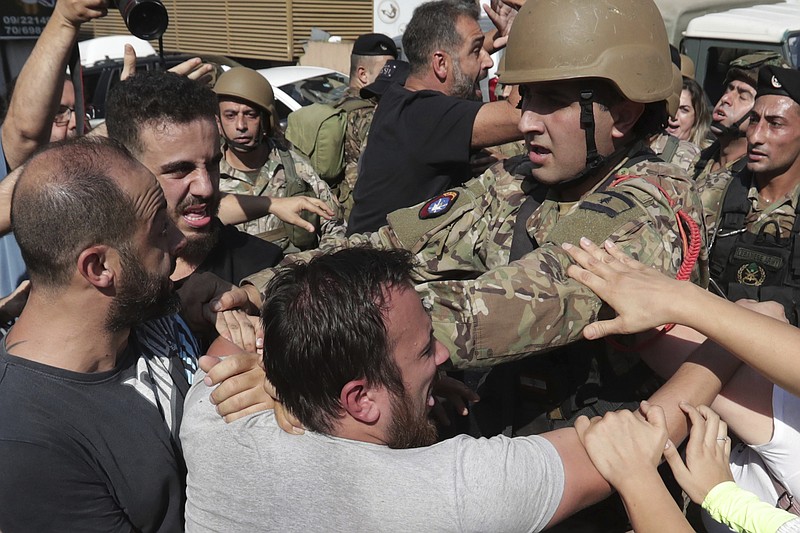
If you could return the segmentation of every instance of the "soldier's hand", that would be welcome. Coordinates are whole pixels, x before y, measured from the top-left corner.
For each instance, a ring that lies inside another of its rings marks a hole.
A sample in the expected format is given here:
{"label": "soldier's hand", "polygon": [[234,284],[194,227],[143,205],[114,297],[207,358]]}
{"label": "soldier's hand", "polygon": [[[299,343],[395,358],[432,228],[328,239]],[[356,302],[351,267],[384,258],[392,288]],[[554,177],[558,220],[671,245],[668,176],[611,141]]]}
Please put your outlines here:
{"label": "soldier's hand", "polygon": [[290,224],[297,226],[312,233],[316,231],[313,225],[299,215],[304,211],[314,213],[321,217],[329,220],[333,218],[335,214],[326,203],[319,199],[302,196],[284,198],[270,197],[269,213],[276,216],[284,222]]}
{"label": "soldier's hand", "polygon": [[674,445],[670,443],[664,451],[664,455],[680,486],[695,503],[702,504],[709,491],[719,483],[734,480],[729,465],[731,441],[727,434],[727,426],[712,409],[706,406],[699,406],[697,409],[683,401],[680,406],[692,422],[689,439],[686,449],[686,462],[685,465]]}
{"label": "soldier's hand", "polygon": [[671,322],[677,314],[674,307],[681,304],[680,299],[675,297],[676,291],[684,283],[670,278],[628,256],[609,240],[604,243],[605,250],[598,247],[587,239],[581,238],[580,248],[566,243],[561,247],[578,264],[568,266],[567,274],[593,291],[617,312],[617,316],[611,320],[602,320],[586,326],[583,333],[587,339],[595,339],[614,334],[638,333]]}
{"label": "soldier's hand", "polygon": [[57,0],[54,11],[56,21],[60,17],[67,23],[75,28],[79,28],[81,24],[107,15],[108,0]]}

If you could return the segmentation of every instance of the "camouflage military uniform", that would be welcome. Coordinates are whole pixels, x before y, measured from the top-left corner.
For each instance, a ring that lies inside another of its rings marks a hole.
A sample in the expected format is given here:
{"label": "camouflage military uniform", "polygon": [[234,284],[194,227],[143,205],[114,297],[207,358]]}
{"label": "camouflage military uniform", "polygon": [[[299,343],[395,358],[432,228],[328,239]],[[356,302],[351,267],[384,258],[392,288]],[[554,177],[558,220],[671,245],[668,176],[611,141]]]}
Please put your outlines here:
{"label": "camouflage military uniform", "polygon": [[[376,102],[372,100],[368,100],[374,105],[353,110],[347,113],[347,117],[345,133],[344,156],[345,164],[343,181],[337,186],[336,194],[344,212],[344,220],[348,219],[353,206],[352,192],[356,183],[358,171],[358,160],[366,145],[368,132],[373,118]],[[348,88],[342,100],[350,98],[360,98],[357,89]]]}
{"label": "camouflage military uniform", "polygon": [[[651,150],[657,155],[661,156],[666,162],[671,163],[687,171],[692,168],[700,153],[701,149],[696,145],[687,141],[679,140],[673,136],[663,133],[658,135],[651,141],[650,146]],[[665,152],[668,148],[671,154],[668,158]],[[672,142],[677,142],[677,146],[670,146]]]}
{"label": "camouflage military uniform", "polygon": [[698,183],[704,206],[704,217],[710,227],[707,231],[711,257],[712,290],[732,300],[747,298],[761,301],[770,300],[781,303],[790,322],[796,325],[800,322],[800,268],[798,256],[800,252],[800,237],[798,233],[797,215],[800,199],[800,186],[796,186],[792,192],[769,203],[761,198],[752,173],[745,169],[734,172],[726,171],[709,174]]}
{"label": "camouflage military uniform", "polygon": [[[780,230],[777,236],[785,238],[791,234],[795,218],[795,213],[800,193],[800,186],[796,187],[791,193],[770,203],[763,202],[752,179],[748,192],[747,197],[752,209],[745,218],[745,227],[747,232],[755,234],[762,233],[775,236],[776,230]],[[728,179],[715,179],[711,182],[707,180],[702,190],[700,190],[701,200],[709,199],[709,205],[704,204],[704,217],[714,225],[719,218],[722,198],[732,175],[728,172],[718,173],[715,177]],[[708,242],[712,243],[713,233],[707,228]],[[767,224],[773,221],[777,224]]]}
{"label": "camouflage military uniform", "polygon": [[[250,172],[245,172],[234,168],[223,158],[220,164],[220,191],[229,193],[275,197],[285,197],[287,190],[287,178],[279,150],[274,145],[263,168]],[[340,206],[325,182],[319,178],[308,160],[293,150],[289,150],[298,177],[307,185],[302,194],[318,198],[326,203],[336,215],[332,220],[320,220],[318,226],[321,236],[344,236],[347,227],[343,220]],[[313,248],[316,242],[309,246],[308,242],[298,243],[299,239],[292,240],[295,235],[300,235],[301,230],[291,225],[285,225],[276,215],[270,215],[238,225],[239,230],[259,236],[280,246],[289,252]]]}
{"label": "camouflage military uniform", "polygon": [[716,230],[718,218],[722,208],[721,203],[728,185],[734,173],[743,171],[746,163],[746,156],[727,164],[725,167],[712,172],[711,169],[715,163],[713,159],[704,164],[702,168],[695,168],[697,192],[700,196],[704,211],[704,222],[707,235],[707,242],[712,243],[714,234]]}
{"label": "camouflage military uniform", "polygon": [[[550,195],[525,223],[528,234],[542,246],[514,262],[509,261],[516,216],[528,192],[538,185],[505,169],[520,161],[519,157],[499,163],[481,176],[452,191],[457,193],[453,206],[439,217],[420,220],[420,205],[390,213],[387,224],[375,233],[355,235],[323,247],[327,250],[366,243],[379,248],[406,248],[415,253],[419,265],[414,273],[418,291],[430,305],[436,337],[448,347],[455,367],[482,367],[518,359],[537,352],[542,352],[582,339],[582,327],[596,320],[602,303],[594,293],[565,274],[571,260],[560,247],[561,242],[575,242],[582,235],[598,240],[609,238],[639,260],[674,275],[682,262],[681,241],[674,211],[680,207],[702,226],[700,202],[691,182],[680,169],[668,164],[644,161],[622,171],[638,177],[617,185],[610,194],[601,190],[590,191],[577,203],[559,203]],[[694,282],[706,283],[707,266],[704,246],[694,273]],[[245,279],[263,291],[273,272],[265,271]],[[672,208],[656,184],[668,193],[677,206]],[[289,260],[307,260],[310,254],[300,254]]]}

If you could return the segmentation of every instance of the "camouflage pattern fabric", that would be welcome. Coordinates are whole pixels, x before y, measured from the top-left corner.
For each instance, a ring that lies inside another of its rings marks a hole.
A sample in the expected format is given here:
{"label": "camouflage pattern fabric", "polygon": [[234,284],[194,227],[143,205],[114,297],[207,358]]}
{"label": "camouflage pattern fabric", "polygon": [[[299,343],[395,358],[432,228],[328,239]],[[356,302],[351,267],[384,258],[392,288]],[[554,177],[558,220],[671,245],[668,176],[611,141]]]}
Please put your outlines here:
{"label": "camouflage pattern fabric", "polygon": [[[353,206],[352,192],[356,183],[358,171],[358,160],[366,145],[368,133],[374,114],[376,101],[370,100],[374,106],[356,109],[347,113],[344,150],[345,167],[343,180],[338,186],[336,192],[339,201],[343,208],[344,220],[348,219]],[[343,99],[356,97],[360,98],[357,89],[348,88]]]}
{"label": "camouflage pattern fabric", "polygon": [[712,236],[716,233],[718,221],[721,213],[722,203],[725,193],[733,175],[732,167],[736,166],[742,160],[740,158],[715,171],[711,171],[714,161],[709,161],[706,166],[697,177],[696,186],[701,199],[704,210],[704,222],[707,235],[707,242],[712,243]]}
{"label": "camouflage pattern fabric", "polygon": [[[414,273],[415,288],[429,305],[436,335],[450,350],[452,363],[459,368],[490,366],[550,350],[582,339],[582,327],[598,319],[602,301],[591,291],[565,274],[571,259],[558,245],[548,240],[550,233],[570,234],[562,229],[582,217],[581,226],[592,229],[585,219],[593,214],[607,227],[609,215],[587,208],[604,201],[610,195],[590,190],[579,202],[562,203],[551,194],[525,223],[528,233],[542,246],[514,262],[508,261],[516,216],[528,190],[535,186],[530,177],[515,173],[512,167],[517,158],[499,163],[455,191],[459,194],[453,206],[438,218],[420,219],[420,206],[399,210],[389,215],[389,224],[375,232],[327,241],[319,250],[291,256],[287,261],[306,260],[323,251],[364,244],[382,248],[406,248],[415,253],[419,264]],[[702,208],[693,184],[684,171],[674,165],[644,161],[625,171],[635,177],[612,189],[645,213],[642,218],[623,222],[606,235],[628,254],[673,276],[682,262],[681,242],[675,211],[682,208],[702,227]],[[692,276],[695,283],[707,285],[707,255],[704,247]],[[273,273],[267,270],[245,279],[263,291]],[[677,205],[672,208],[658,187],[666,191]],[[630,366],[639,360],[637,355],[628,355]]]}
{"label": "camouflage pattern fabric", "polygon": [[[678,147],[671,159],[667,162],[676,165],[684,170],[688,171],[692,168],[700,153],[701,148],[694,144],[688,141],[678,140]],[[656,155],[663,155],[670,135],[663,133],[656,136],[650,143],[650,147]]]}
{"label": "camouflage pattern fabric", "polygon": [[[780,232],[779,237],[785,239],[791,235],[796,215],[796,208],[800,195],[800,186],[795,187],[792,192],[770,203],[764,202],[759,195],[754,179],[752,178],[747,197],[751,207],[750,211],[745,218],[745,227],[748,233],[755,234],[763,233],[769,235],[775,235],[777,228]],[[704,208],[704,216],[707,226],[707,242],[712,243],[716,229],[717,221],[721,219],[722,202],[729,183],[733,177],[729,171],[722,171],[705,177],[703,181],[698,183],[699,191]]]}
{"label": "camouflage pattern fabric", "polygon": [[[274,145],[264,166],[256,171],[246,172],[234,168],[223,158],[220,164],[220,191],[228,193],[275,197],[286,197],[286,176],[278,149]],[[294,162],[298,177],[306,183],[313,196],[325,202],[336,215],[332,220],[320,219],[319,231],[322,237],[327,235],[344,236],[346,232],[346,225],[342,217],[341,208],[328,186],[314,171],[309,161],[305,157],[293,150],[288,150]],[[264,217],[237,225],[237,228],[252,235],[260,236],[278,245],[283,249],[290,252],[299,250],[289,240],[285,231],[281,231],[285,225],[275,214]],[[223,146],[223,155],[227,147]]]}

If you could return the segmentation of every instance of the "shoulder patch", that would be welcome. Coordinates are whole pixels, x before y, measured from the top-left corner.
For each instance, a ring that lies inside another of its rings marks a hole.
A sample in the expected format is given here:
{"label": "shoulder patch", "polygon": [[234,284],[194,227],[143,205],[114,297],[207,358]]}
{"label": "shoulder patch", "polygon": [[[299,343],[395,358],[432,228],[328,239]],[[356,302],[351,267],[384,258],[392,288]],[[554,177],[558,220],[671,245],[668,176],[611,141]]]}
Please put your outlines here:
{"label": "shoulder patch", "polygon": [[459,195],[458,191],[450,190],[427,201],[421,208],[419,212],[419,218],[422,219],[436,218],[448,212],[454,204]]}
{"label": "shoulder patch", "polygon": [[[486,181],[491,181],[485,174],[483,177],[470,180],[464,186],[454,190],[446,191],[443,195],[452,194],[447,210],[440,213],[448,216],[432,216],[424,219],[420,216],[421,212],[419,205],[401,209],[388,214],[387,221],[395,235],[403,247],[415,253],[421,249],[427,241],[425,237],[428,233],[446,226],[461,217],[466,210],[473,210],[479,205],[485,202],[488,189]],[[424,206],[439,198],[437,197],[422,204]]]}
{"label": "shoulder patch", "polygon": [[577,210],[559,221],[546,237],[547,241],[560,245],[565,242],[577,245],[581,237],[586,237],[597,243],[602,242],[620,228],[629,222],[647,219],[647,213],[627,194],[615,191],[600,191],[592,194],[579,204]]}

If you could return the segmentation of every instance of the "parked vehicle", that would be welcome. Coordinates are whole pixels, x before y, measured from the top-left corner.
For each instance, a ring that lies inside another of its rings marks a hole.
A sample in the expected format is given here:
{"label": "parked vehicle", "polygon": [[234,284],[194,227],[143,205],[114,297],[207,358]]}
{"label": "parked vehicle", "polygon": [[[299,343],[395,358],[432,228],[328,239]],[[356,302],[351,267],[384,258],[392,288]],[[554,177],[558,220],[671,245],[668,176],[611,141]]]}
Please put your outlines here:
{"label": "parked vehicle", "polygon": [[269,81],[273,88],[276,102],[276,109],[280,125],[284,130],[286,126],[286,118],[290,112],[313,103],[319,103],[332,104],[341,99],[349,84],[349,76],[334,70],[320,67],[304,66],[287,66],[262,69],[257,70],[261,75]]}
{"label": "parked vehicle", "polygon": [[168,69],[194,57],[199,57],[205,62],[213,64],[223,71],[242,64],[224,56],[204,54],[170,53],[165,55],[164,60],[159,57],[148,43],[129,36],[116,36],[93,39],[79,43],[83,68],[83,82],[85,99],[93,127],[105,119],[105,103],[108,92],[119,81],[123,66],[122,54],[125,43],[133,44],[137,53],[137,70],[143,71]]}
{"label": "parked vehicle", "polygon": [[717,102],[723,90],[722,84],[730,62],[743,55],[762,50],[770,50],[780,53],[790,65],[797,69],[800,58],[800,1],[780,3],[733,9],[718,13],[714,13],[695,18],[689,22],[681,44],[682,50],[694,61],[696,70],[695,78],[705,90],[710,102]]}

